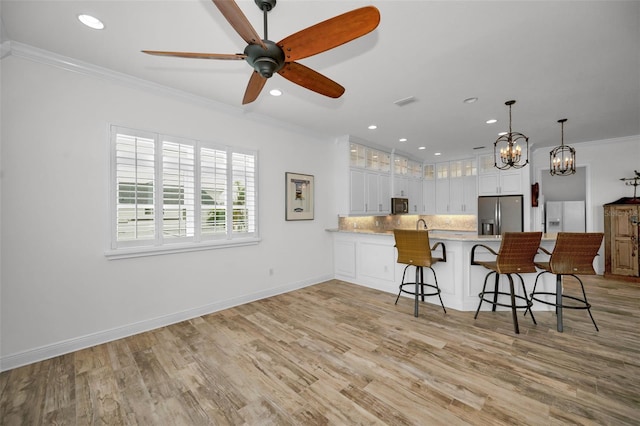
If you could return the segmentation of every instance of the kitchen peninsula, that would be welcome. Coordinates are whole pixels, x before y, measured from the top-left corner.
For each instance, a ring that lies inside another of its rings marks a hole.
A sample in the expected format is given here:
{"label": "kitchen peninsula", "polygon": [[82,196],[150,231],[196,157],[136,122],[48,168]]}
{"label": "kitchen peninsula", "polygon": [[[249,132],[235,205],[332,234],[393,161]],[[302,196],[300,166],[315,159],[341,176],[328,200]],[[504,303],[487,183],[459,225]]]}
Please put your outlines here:
{"label": "kitchen peninsula", "polygon": [[[334,264],[335,278],[387,292],[397,294],[405,265],[397,263],[394,237],[392,230],[375,231],[366,229],[336,229],[331,231],[334,235]],[[437,276],[443,302],[446,307],[461,311],[476,311],[479,302],[478,295],[482,289],[487,270],[479,266],[470,266],[471,249],[476,244],[483,244],[498,252],[501,242],[500,236],[482,236],[470,231],[440,230],[429,230],[431,246],[438,242],[445,243],[447,260],[445,264],[441,262],[434,266]],[[538,285],[540,290],[551,291],[555,288],[554,278],[549,274],[545,274]],[[555,243],[555,235],[543,235],[542,246],[551,252]],[[478,249],[475,256],[479,260],[492,260],[496,257],[484,249]],[[532,291],[535,274],[523,274],[527,291]],[[550,310],[550,306],[538,303],[534,305],[534,310]],[[432,274],[428,270],[425,274],[426,282],[433,282]],[[436,303],[437,299],[426,298],[427,303]],[[484,304],[483,309],[490,309],[489,304]],[[543,260],[543,256],[539,254],[536,259]],[[521,294],[519,287],[517,293]]]}

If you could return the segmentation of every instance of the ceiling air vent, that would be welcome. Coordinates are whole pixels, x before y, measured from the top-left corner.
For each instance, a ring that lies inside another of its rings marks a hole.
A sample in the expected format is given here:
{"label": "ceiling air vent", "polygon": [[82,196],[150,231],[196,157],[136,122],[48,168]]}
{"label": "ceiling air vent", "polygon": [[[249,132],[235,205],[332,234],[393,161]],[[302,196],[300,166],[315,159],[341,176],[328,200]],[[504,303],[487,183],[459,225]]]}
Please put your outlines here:
{"label": "ceiling air vent", "polygon": [[401,107],[414,102],[416,101],[416,98],[414,96],[410,96],[405,98],[404,98],[394,101],[394,104]]}

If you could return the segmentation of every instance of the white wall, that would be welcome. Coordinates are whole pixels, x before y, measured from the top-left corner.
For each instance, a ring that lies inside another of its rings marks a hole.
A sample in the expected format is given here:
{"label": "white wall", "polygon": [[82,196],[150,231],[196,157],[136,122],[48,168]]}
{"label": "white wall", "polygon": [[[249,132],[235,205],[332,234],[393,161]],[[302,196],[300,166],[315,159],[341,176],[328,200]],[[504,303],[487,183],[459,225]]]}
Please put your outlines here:
{"label": "white wall", "polygon": [[[634,170],[640,170],[640,135],[631,137],[571,144],[576,150],[576,163],[578,167],[586,166],[586,173],[587,197],[586,201],[587,215],[587,232],[604,232],[604,212],[603,205],[615,201],[621,197],[633,197],[633,187],[625,185],[619,178],[634,177]],[[549,167],[549,148],[535,150],[533,154],[533,182],[541,182],[541,173],[548,173]],[[598,274],[604,272],[604,249],[601,247],[600,254],[596,260]],[[541,220],[535,218],[532,225],[540,229]],[[563,177],[557,177],[553,179],[558,185],[562,185]],[[540,193],[544,195],[544,188],[540,187]]]}
{"label": "white wall", "polygon": [[[336,224],[332,194],[333,176],[330,141],[322,141],[305,134],[244,117],[242,113],[196,103],[92,75],[88,75],[10,55],[2,59],[1,232],[1,328],[0,369],[6,369],[259,298],[333,278],[331,235],[323,230]],[[260,230],[263,241],[254,246],[107,261],[104,254],[108,221],[108,124],[123,126],[259,149]],[[284,218],[284,174],[288,171],[315,175],[316,188],[315,221],[288,222]]]}

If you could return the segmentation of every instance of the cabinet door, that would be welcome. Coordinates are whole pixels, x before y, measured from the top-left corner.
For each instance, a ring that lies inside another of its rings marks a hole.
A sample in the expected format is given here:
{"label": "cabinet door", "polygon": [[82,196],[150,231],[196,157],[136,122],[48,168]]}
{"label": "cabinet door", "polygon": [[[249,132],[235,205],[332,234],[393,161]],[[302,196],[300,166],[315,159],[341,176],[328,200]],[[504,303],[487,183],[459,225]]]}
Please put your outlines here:
{"label": "cabinet door", "polygon": [[423,180],[423,213],[425,214],[432,215],[436,214],[436,187],[435,180],[431,179],[432,180]]}
{"label": "cabinet door", "polygon": [[403,175],[394,175],[393,180],[394,178],[394,188],[393,193],[395,197],[408,198],[408,178]]}
{"label": "cabinet door", "polygon": [[391,213],[391,189],[390,174],[381,174],[378,179],[379,187],[379,200],[381,208],[380,209],[380,213],[387,214]]}
{"label": "cabinet door", "polygon": [[521,183],[522,171],[524,169],[518,169],[512,170],[508,170],[500,171],[500,195],[517,195],[522,194],[522,181]]}
{"label": "cabinet door", "polygon": [[380,201],[379,196],[379,175],[376,173],[366,172],[366,190],[365,211],[368,213],[378,213],[381,209]]}
{"label": "cabinet door", "polygon": [[436,179],[436,214],[450,214],[450,199],[450,183],[449,179]]}
{"label": "cabinet door", "polygon": [[632,221],[633,216],[637,220],[640,213],[640,207],[632,206],[617,206],[610,209],[611,231],[612,254],[611,265],[613,274],[629,276],[638,276],[640,264],[638,258],[638,225]]}
{"label": "cabinet door", "polygon": [[477,211],[477,198],[478,194],[477,187],[477,176],[475,175],[463,177],[463,214],[475,214]]}
{"label": "cabinet door", "polygon": [[478,177],[478,195],[484,196],[489,195],[499,195],[499,187],[500,185],[498,172],[496,172],[480,174]]}
{"label": "cabinet door", "polygon": [[464,198],[463,194],[464,188],[464,182],[463,177],[457,177],[449,179],[449,208],[448,213],[455,214],[464,213]]}
{"label": "cabinet door", "polygon": [[420,214],[423,209],[423,198],[422,179],[409,179],[409,189],[408,193],[409,203],[409,213],[414,214]]}
{"label": "cabinet door", "polygon": [[365,171],[356,169],[350,169],[350,212],[358,214],[366,212],[366,202]]}

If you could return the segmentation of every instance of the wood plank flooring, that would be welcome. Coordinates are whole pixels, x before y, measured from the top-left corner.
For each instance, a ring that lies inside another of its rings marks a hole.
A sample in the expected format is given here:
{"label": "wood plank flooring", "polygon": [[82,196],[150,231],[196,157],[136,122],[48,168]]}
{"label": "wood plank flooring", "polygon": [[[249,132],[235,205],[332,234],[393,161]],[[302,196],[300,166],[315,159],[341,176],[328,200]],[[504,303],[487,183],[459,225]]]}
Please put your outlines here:
{"label": "wood plank flooring", "polygon": [[[388,425],[481,425],[640,424],[640,285],[597,276],[584,279],[600,332],[596,332],[585,310],[565,310],[565,333],[556,332],[554,312],[536,313],[537,327],[520,313],[520,336],[513,333],[510,312],[481,312],[476,321],[472,312],[443,311],[438,305],[422,304],[419,318],[414,318],[412,300],[404,298],[395,306],[393,295],[339,281],[331,281],[8,371],[0,374],[0,424],[5,425],[65,424],[70,425],[351,425],[355,424]],[[574,281],[568,279],[564,292],[579,291]]]}

